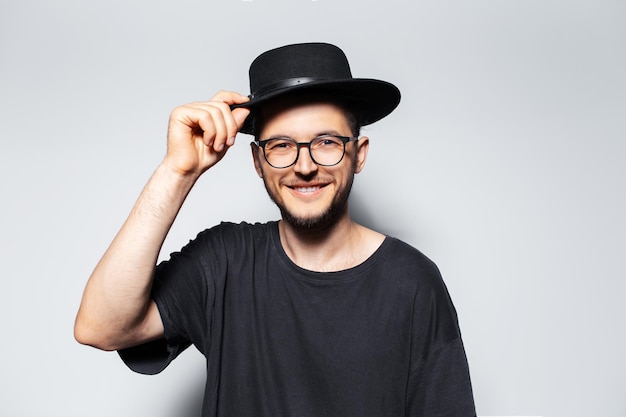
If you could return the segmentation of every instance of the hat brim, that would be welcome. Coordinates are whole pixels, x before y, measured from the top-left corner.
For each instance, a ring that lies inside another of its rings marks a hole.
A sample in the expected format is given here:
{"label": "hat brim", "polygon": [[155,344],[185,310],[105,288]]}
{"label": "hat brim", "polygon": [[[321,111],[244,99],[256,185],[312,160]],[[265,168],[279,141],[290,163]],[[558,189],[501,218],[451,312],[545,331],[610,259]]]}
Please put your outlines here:
{"label": "hat brim", "polygon": [[240,104],[232,105],[230,109],[241,108],[248,108],[252,111],[245,121],[239,132],[254,135],[254,113],[259,110],[261,106],[271,100],[298,92],[319,92],[332,97],[337,97],[338,102],[346,103],[350,110],[355,112],[362,127],[371,124],[383,118],[389,114],[398,106],[401,97],[399,89],[392,84],[381,80],[356,78],[342,80],[320,80],[273,90],[267,93],[252,97],[250,101]]}

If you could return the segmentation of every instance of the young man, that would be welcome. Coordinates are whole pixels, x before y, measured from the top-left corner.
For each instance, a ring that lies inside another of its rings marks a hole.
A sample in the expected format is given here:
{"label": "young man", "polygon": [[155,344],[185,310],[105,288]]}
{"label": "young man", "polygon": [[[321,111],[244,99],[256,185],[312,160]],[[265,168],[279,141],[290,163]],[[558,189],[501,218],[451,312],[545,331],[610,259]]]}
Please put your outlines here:
{"label": "young man", "polygon": [[[475,416],[468,367],[454,309],[436,266],[416,249],[351,221],[348,209],[348,198],[354,176],[364,168],[370,139],[359,135],[360,126],[374,122],[390,113],[401,100],[397,87],[379,80],[353,78],[343,51],[332,45],[315,43],[284,46],[262,54],[250,65],[251,96],[222,91],[209,101],[175,108],[170,118],[167,154],[141,194],[130,215],[88,281],[74,329],[77,341],[106,350],[116,350],[134,371],[156,374],[192,343],[207,357],[207,378],[202,416]],[[222,224],[205,231],[168,261],[155,266],[160,247],[184,200],[199,176],[222,159],[239,131],[255,135],[252,152],[255,167],[273,201],[279,206],[283,220],[264,224]]]}

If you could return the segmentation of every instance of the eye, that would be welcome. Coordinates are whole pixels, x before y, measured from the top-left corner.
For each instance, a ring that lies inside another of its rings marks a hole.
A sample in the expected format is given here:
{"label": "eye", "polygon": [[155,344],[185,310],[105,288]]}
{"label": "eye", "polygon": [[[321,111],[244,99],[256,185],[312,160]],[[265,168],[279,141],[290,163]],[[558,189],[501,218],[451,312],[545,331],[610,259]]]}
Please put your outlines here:
{"label": "eye", "polygon": [[275,138],[277,139],[272,139],[267,142],[265,146],[266,150],[271,151],[279,151],[279,150],[283,151],[293,149],[295,146],[294,142],[290,139],[284,138]]}
{"label": "eye", "polygon": [[314,140],[312,145],[315,147],[320,148],[325,148],[340,147],[344,144],[343,143],[339,138],[332,136],[328,135],[330,136],[323,136],[319,137]]}

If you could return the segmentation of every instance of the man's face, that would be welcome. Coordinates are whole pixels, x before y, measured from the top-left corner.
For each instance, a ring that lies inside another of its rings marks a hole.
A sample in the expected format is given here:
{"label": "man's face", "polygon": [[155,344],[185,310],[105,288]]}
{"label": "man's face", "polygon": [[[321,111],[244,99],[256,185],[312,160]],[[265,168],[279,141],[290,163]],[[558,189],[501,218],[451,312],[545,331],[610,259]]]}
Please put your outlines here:
{"label": "man's face", "polygon": [[[271,167],[264,158],[262,149],[252,146],[256,170],[263,179],[270,198],[277,204],[285,221],[296,227],[312,230],[327,227],[348,215],[347,203],[353,180],[354,174],[360,172],[365,163],[369,142],[367,137],[361,137],[358,142],[347,143],[344,159],[337,165],[328,167],[315,165],[306,147],[300,148],[297,162],[291,167],[279,169]],[[308,142],[315,137],[324,134],[332,134],[344,136],[353,136],[344,112],[338,107],[329,103],[306,103],[266,113],[265,121],[258,137],[261,140],[277,137],[289,137],[298,142]]]}

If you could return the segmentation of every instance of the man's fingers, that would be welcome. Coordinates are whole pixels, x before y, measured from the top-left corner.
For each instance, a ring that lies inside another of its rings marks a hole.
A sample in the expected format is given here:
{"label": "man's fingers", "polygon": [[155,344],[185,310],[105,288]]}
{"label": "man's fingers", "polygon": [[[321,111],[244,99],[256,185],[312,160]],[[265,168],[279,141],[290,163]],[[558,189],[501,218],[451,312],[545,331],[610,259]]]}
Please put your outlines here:
{"label": "man's fingers", "polygon": [[215,94],[211,101],[223,101],[229,105],[238,104],[242,104],[249,101],[251,99],[247,96],[245,96],[233,91],[220,91]]}
{"label": "man's fingers", "polygon": [[[230,106],[237,104],[243,104],[249,101],[250,98],[235,92],[229,91],[220,91],[213,97],[209,103],[218,102],[223,102],[226,106],[222,107],[227,122],[228,130],[228,141],[231,146],[234,141],[235,136],[250,113],[250,110],[246,108],[238,108],[231,110]],[[232,117],[233,125],[229,123]]]}
{"label": "man's fingers", "polygon": [[216,124],[218,133],[215,137],[215,150],[221,152],[225,146],[232,146],[235,137],[238,131],[238,127],[233,115],[228,104],[220,101],[221,102],[210,102],[210,106],[212,106],[214,110],[212,114]]}
{"label": "man's fingers", "polygon": [[[216,129],[217,133],[215,139],[215,143],[222,142],[222,134],[225,141],[232,142],[251,110],[245,108],[241,108],[232,110],[229,108],[233,104],[238,104],[247,102],[249,98],[233,92],[219,92],[209,101],[189,104],[189,106],[204,110],[210,113],[216,125]],[[226,130],[221,130],[223,126]]]}

